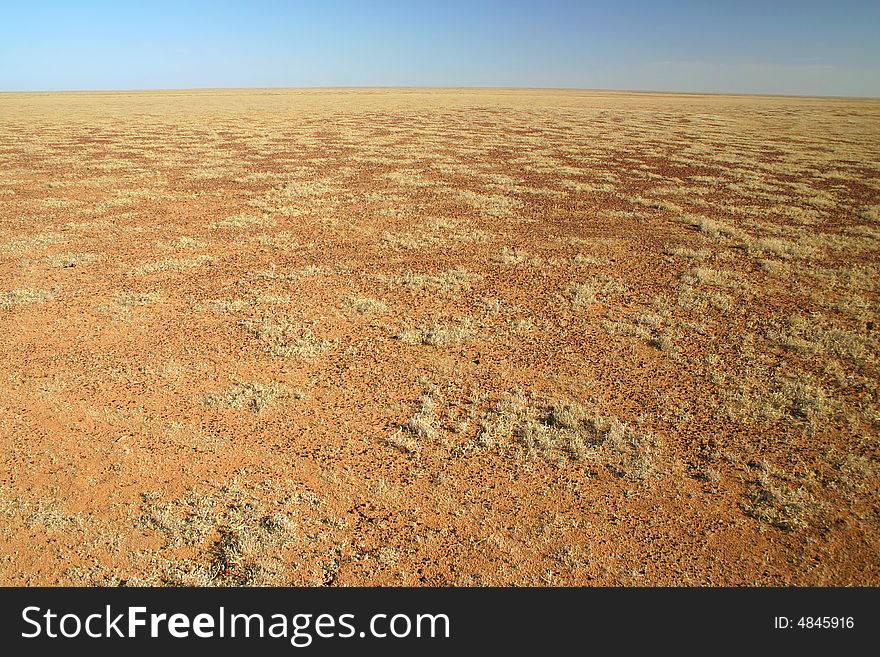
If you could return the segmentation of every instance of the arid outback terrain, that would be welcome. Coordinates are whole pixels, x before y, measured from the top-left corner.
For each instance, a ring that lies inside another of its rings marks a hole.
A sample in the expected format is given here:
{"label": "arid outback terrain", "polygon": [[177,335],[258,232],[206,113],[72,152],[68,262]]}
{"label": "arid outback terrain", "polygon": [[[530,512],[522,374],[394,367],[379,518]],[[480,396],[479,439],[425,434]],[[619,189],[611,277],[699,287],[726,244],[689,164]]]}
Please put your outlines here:
{"label": "arid outback terrain", "polygon": [[880,585],[878,343],[880,336],[880,101],[499,90],[270,90],[148,93],[0,94],[0,582],[7,585]]}

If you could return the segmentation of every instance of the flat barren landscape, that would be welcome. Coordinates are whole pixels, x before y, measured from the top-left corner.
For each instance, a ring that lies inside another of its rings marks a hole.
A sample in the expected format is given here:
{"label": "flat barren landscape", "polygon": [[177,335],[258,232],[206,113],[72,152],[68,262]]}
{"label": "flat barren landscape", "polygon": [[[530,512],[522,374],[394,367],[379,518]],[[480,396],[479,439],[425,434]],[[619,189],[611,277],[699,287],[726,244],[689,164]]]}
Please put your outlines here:
{"label": "flat barren landscape", "polygon": [[877,354],[880,331],[880,101],[520,90],[328,89],[0,95],[0,583],[7,585],[336,585],[451,586],[880,585],[880,415]]}

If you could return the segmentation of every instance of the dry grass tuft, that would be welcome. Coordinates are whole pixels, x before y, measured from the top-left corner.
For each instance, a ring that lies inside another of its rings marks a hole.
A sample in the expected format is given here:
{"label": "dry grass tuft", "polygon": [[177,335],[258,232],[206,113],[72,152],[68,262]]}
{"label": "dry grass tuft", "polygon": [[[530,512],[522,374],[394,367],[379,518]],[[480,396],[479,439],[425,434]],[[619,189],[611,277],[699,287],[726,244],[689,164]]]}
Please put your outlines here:
{"label": "dry grass tuft", "polygon": [[867,358],[876,352],[876,340],[867,335],[836,327],[830,327],[819,318],[810,318],[800,315],[793,315],[786,326],[777,326],[769,330],[767,334],[768,339],[779,344],[792,351],[807,356],[823,354],[859,361]]}
{"label": "dry grass tuft", "polygon": [[577,254],[571,258],[571,263],[580,266],[600,266],[608,264],[608,261],[602,258],[590,255],[581,254]]}
{"label": "dry grass tuft", "polygon": [[452,233],[447,237],[451,240],[466,244],[477,244],[489,242],[493,239],[494,235],[483,230],[473,229],[474,230],[462,231],[457,231]]}
{"label": "dry grass tuft", "polygon": [[19,237],[8,242],[0,248],[0,252],[8,254],[19,255],[42,249],[48,246],[66,242],[65,236],[57,233],[44,233],[26,237]]}
{"label": "dry grass tuft", "polygon": [[81,515],[66,512],[59,500],[51,499],[42,499],[34,501],[12,496],[8,490],[0,486],[0,517],[4,517],[8,520],[16,516],[20,517],[29,530],[37,530],[50,534],[64,533],[68,534],[81,530],[85,524]]}
{"label": "dry grass tuft", "polygon": [[416,250],[424,248],[437,239],[423,236],[418,236],[411,233],[402,232],[400,233],[392,233],[386,230],[382,235],[381,240],[383,245],[394,249],[407,250]]}
{"label": "dry grass tuft", "polygon": [[256,242],[263,246],[281,250],[295,250],[303,246],[297,236],[288,231],[281,231],[274,235],[270,235],[262,234],[255,237]]}
{"label": "dry grass tuft", "polygon": [[259,320],[246,320],[241,322],[241,326],[261,341],[269,350],[272,354],[280,357],[304,360],[312,360],[317,358],[334,346],[333,342],[319,339],[313,334],[311,325],[295,321],[289,318],[266,316]]}
{"label": "dry grass tuft", "polygon": [[867,221],[874,222],[880,222],[880,205],[875,205],[873,206],[865,207],[860,214],[861,218]]}
{"label": "dry grass tuft", "polygon": [[749,516],[785,531],[803,530],[808,527],[810,518],[819,507],[815,499],[804,487],[791,488],[783,483],[774,483],[767,472],[761,471],[756,481],[752,482],[742,508]]}
{"label": "dry grass tuft", "polygon": [[799,242],[780,238],[757,238],[759,239],[748,240],[746,244],[747,250],[750,255],[766,256],[770,255],[785,259],[793,258],[806,259],[811,258],[816,256],[818,252],[816,248]]}
{"label": "dry grass tuft", "polygon": [[39,304],[51,300],[56,296],[57,292],[52,290],[28,288],[20,288],[5,292],[0,295],[0,308],[6,308],[21,305]]}
{"label": "dry grass tuft", "polygon": [[501,218],[506,218],[510,217],[523,206],[523,202],[514,197],[498,194],[482,194],[470,190],[458,189],[455,193],[468,203],[479,213],[488,217]]}
{"label": "dry grass tuft", "polygon": [[471,327],[471,321],[467,318],[460,318],[454,323],[442,323],[434,322],[422,325],[416,328],[404,328],[396,337],[406,344],[434,346],[446,346],[460,343],[473,338],[473,331]]}
{"label": "dry grass tuft", "polygon": [[133,268],[127,272],[131,275],[140,276],[163,272],[181,272],[196,268],[213,261],[213,257],[205,255],[202,255],[191,258],[169,258],[164,260],[146,263]]}
{"label": "dry grass tuft", "polygon": [[656,441],[650,434],[643,433],[613,417],[598,415],[581,404],[567,401],[550,406],[549,411],[542,410],[542,406],[533,404],[521,393],[516,392],[500,400],[481,418],[478,442],[485,447],[497,447],[517,458],[538,458],[562,467],[571,462],[587,466],[589,475],[597,474],[596,468],[602,467],[618,477],[639,480],[647,478],[654,472]]}
{"label": "dry grass tuft", "polygon": [[671,212],[682,212],[682,207],[675,203],[670,201],[658,199],[646,199],[642,197],[637,196],[633,197],[629,197],[626,199],[636,205]]}
{"label": "dry grass tuft", "polygon": [[562,295],[573,307],[585,307],[599,302],[600,299],[607,296],[621,294],[627,291],[627,287],[621,280],[605,275],[597,275],[580,284],[570,284],[563,290]]}
{"label": "dry grass tuft", "polygon": [[674,247],[665,249],[665,254],[670,256],[690,259],[695,260],[706,260],[711,254],[708,250],[702,249],[694,249],[686,247]]}
{"label": "dry grass tuft", "polygon": [[703,216],[686,216],[681,219],[682,222],[689,224],[709,236],[715,238],[725,237],[737,240],[745,240],[749,237],[745,232],[720,220],[713,219]]}
{"label": "dry grass tuft", "polygon": [[390,436],[385,439],[387,443],[400,450],[412,455],[419,455],[424,441],[434,439],[437,433],[436,403],[432,391],[427,391],[419,398],[419,406],[415,413]]}
{"label": "dry grass tuft", "polygon": [[91,253],[71,253],[69,254],[58,254],[50,256],[47,259],[50,266],[56,268],[71,268],[97,261],[98,255]]}
{"label": "dry grass tuft", "polygon": [[737,272],[731,271],[715,270],[707,268],[694,268],[681,275],[681,279],[683,282],[691,285],[702,284],[720,287],[732,288],[740,290],[745,289],[747,286],[742,275]]}
{"label": "dry grass tuft", "polygon": [[200,492],[190,489],[182,497],[163,501],[160,492],[145,493],[141,497],[139,525],[146,530],[156,532],[164,538],[164,545],[154,554],[144,555],[151,558],[153,570],[144,581],[134,583],[179,586],[260,586],[289,584],[284,556],[287,546],[296,540],[299,511],[304,504],[318,505],[316,496],[283,490],[273,491],[272,502],[263,501],[257,491],[234,482]]}
{"label": "dry grass tuft", "polygon": [[275,222],[267,216],[257,216],[244,214],[240,214],[209,224],[209,228],[220,229],[260,227],[270,227],[275,225]]}
{"label": "dry grass tuft", "polygon": [[455,268],[437,275],[423,274],[418,274],[410,272],[396,278],[386,279],[392,286],[399,287],[412,291],[433,290],[446,293],[471,289],[472,284],[483,279],[482,275],[463,268]]}
{"label": "dry grass tuft", "polygon": [[787,420],[801,423],[815,428],[829,411],[829,398],[823,387],[806,375],[796,378],[769,375],[756,368],[751,368],[746,376],[740,377],[735,388],[724,395],[724,406],[729,417],[736,420],[766,423],[781,420]]}
{"label": "dry grass tuft", "polygon": [[665,320],[659,316],[648,313],[638,313],[629,317],[627,321],[602,320],[601,326],[609,335],[613,335],[637,338],[652,347],[664,352],[671,352],[675,349],[671,337],[664,332]]}
{"label": "dry grass tuft", "polygon": [[491,261],[509,265],[515,265],[523,263],[528,259],[529,255],[526,251],[504,247],[500,253],[491,256]]}
{"label": "dry grass tuft", "polygon": [[231,389],[222,393],[208,395],[208,401],[209,405],[221,406],[258,413],[262,411],[272,403],[274,399],[286,395],[280,386],[274,384],[266,385],[257,382],[253,383],[242,383]]}
{"label": "dry grass tuft", "polygon": [[118,305],[127,307],[134,306],[145,306],[160,303],[164,300],[162,295],[154,292],[150,293],[138,292],[126,292],[115,295],[114,300]]}
{"label": "dry grass tuft", "polygon": [[385,302],[367,297],[348,297],[342,301],[342,308],[347,311],[360,315],[369,315],[384,314],[389,312],[389,307]]}
{"label": "dry grass tuft", "polygon": [[320,276],[327,274],[327,270],[314,265],[310,265],[302,268],[279,270],[275,268],[264,270],[259,270],[249,273],[247,277],[241,279],[245,282],[252,280],[271,280],[283,282],[287,282],[298,281],[302,279]]}
{"label": "dry grass tuft", "polygon": [[677,305],[683,308],[696,311],[702,313],[712,310],[719,311],[723,313],[729,311],[732,306],[732,300],[731,296],[714,290],[696,289],[688,285],[684,285],[678,290],[677,299]]}

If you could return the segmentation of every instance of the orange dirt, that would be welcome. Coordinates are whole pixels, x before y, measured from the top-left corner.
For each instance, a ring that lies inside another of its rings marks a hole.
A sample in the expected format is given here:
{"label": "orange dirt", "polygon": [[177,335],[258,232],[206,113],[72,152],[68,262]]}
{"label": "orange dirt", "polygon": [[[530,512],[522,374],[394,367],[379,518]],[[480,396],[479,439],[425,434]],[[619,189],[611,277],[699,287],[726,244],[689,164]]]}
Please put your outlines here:
{"label": "orange dirt", "polygon": [[878,585],[878,252],[880,229],[880,101],[499,90],[268,90],[0,95],[0,451],[0,582],[9,585],[221,584],[342,585]]}

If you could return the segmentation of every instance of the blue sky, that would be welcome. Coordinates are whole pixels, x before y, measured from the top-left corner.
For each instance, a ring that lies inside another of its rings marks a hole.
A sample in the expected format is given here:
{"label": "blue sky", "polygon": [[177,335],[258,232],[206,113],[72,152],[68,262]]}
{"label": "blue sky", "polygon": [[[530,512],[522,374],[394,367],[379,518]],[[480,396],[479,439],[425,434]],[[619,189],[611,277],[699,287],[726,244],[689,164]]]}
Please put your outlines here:
{"label": "blue sky", "polygon": [[880,1],[713,0],[542,0],[436,0],[432,1],[352,0],[151,1],[139,2],[0,0],[0,90],[148,89],[153,88],[327,86],[491,86],[558,87],[825,95],[880,96]]}

